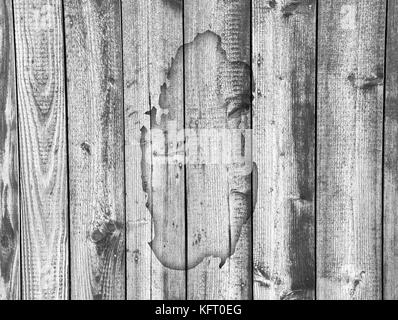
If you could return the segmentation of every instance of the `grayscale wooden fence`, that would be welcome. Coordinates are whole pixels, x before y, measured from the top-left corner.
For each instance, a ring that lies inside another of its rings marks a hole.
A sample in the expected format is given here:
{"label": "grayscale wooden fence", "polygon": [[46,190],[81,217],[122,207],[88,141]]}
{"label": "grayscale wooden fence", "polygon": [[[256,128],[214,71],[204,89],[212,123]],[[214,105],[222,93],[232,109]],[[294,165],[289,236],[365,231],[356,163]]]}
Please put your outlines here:
{"label": "grayscale wooden fence", "polygon": [[[398,299],[398,0],[385,0],[0,0],[0,300],[29,299],[258,299]],[[246,162],[233,161],[244,154]],[[224,159],[213,161],[209,153]]]}

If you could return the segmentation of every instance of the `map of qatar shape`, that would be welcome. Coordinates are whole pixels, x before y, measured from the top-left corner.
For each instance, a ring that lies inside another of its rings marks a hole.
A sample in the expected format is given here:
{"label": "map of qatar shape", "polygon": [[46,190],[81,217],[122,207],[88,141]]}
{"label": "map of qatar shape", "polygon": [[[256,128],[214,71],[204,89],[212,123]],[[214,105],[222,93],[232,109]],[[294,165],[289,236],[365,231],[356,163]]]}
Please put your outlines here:
{"label": "map of qatar shape", "polygon": [[[201,141],[211,132],[228,132],[228,144],[234,146],[232,152],[243,155],[250,143],[247,136],[243,140],[241,134],[235,134],[241,130],[251,131],[251,69],[246,63],[239,61],[230,61],[222,47],[220,37],[213,32],[207,31],[196,36],[194,41],[180,48],[172,62],[166,82],[161,89],[158,109],[154,108],[149,112],[151,128],[141,127],[141,160],[143,189],[147,196],[147,207],[152,217],[154,234],[150,245],[157,259],[166,267],[177,270],[191,269],[201,263],[204,258],[212,256],[220,259],[220,268],[234,252],[243,226],[251,216],[256,200],[256,188],[257,167],[250,162],[250,170],[242,170],[242,163],[209,161],[198,154],[180,157],[171,151],[173,142],[177,144],[181,143],[185,149],[193,149],[189,139],[182,141],[176,141],[179,132],[186,130],[197,135],[197,140]],[[214,152],[222,152],[216,147]]]}

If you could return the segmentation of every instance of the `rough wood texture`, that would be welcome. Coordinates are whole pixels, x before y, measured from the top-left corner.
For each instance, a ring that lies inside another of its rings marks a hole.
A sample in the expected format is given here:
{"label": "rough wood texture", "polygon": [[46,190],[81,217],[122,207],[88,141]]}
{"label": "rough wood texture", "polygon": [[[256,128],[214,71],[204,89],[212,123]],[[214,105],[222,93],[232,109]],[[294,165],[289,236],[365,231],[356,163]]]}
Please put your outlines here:
{"label": "rough wood texture", "polygon": [[18,180],[19,176],[18,153],[17,118],[17,109],[15,83],[15,68],[13,19],[12,4],[11,0],[1,0],[0,3],[0,300],[15,300],[20,298],[20,265],[19,216],[19,187]]}
{"label": "rough wood texture", "polygon": [[149,44],[147,43],[150,17],[150,2],[146,0],[130,1],[122,0],[123,24],[124,69],[125,137],[126,145],[125,149],[126,187],[126,238],[127,252],[126,256],[127,270],[127,299],[134,300],[151,300],[151,250],[148,244],[151,240],[151,217],[146,204],[146,195],[142,187],[141,155],[140,140],[142,127],[150,128],[150,119],[145,113],[150,111],[150,95],[148,79],[149,71]]}
{"label": "rough wood texture", "polygon": [[71,276],[71,299],[117,300],[125,298],[125,237],[124,170],[123,87],[120,2],[118,0],[90,1],[70,0],[65,2],[65,23],[66,43],[69,132],[69,161]]}
{"label": "rough wood texture", "polygon": [[[185,112],[187,172],[186,180],[187,196],[187,225],[188,299],[250,299],[252,290],[251,271],[252,264],[251,241],[252,192],[251,183],[251,96],[250,43],[250,2],[243,0],[194,1],[186,0],[184,4],[185,50]],[[244,168],[244,163],[239,160],[242,151],[250,168]],[[241,143],[242,133],[246,141]]]}
{"label": "rough wood texture", "polygon": [[382,202],[381,204],[383,95],[385,1],[359,0],[351,1],[321,0],[319,5],[318,105],[317,206],[317,294],[319,299],[381,299],[381,232]]}
{"label": "rough wood texture", "polygon": [[62,11],[60,0],[42,0],[38,1],[22,0],[14,0],[15,16],[15,33],[17,56],[17,73],[19,120],[19,144],[21,169],[21,213],[22,251],[22,290],[24,299],[64,299],[68,297],[68,241],[67,218],[68,213],[67,190],[66,130],[65,107]]}
{"label": "rough wood texture", "polygon": [[385,112],[384,165],[384,269],[384,299],[389,300],[398,300],[398,204],[398,114],[398,37],[398,1],[388,1],[387,33],[386,72]]}
{"label": "rough wood texture", "polygon": [[398,6],[397,1],[371,0],[0,0],[0,299],[189,299],[359,299],[387,299],[398,299],[398,210],[398,110]]}
{"label": "rough wood texture", "polygon": [[[123,0],[123,17],[125,64],[126,146],[127,219],[129,236],[127,244],[128,298],[175,299],[185,299],[185,214],[184,169],[183,162],[173,162],[174,156],[168,147],[177,144],[177,132],[183,128],[183,67],[173,65],[173,60],[182,55],[182,5],[180,1],[155,0],[132,3]],[[145,200],[148,213],[143,212],[142,205]],[[137,151],[137,143],[141,144]]]}
{"label": "rough wood texture", "polygon": [[316,65],[315,61],[316,43],[316,2],[312,0],[296,1],[267,1],[253,0],[253,53],[252,63],[255,88],[255,97],[253,115],[253,157],[258,167],[258,196],[253,225],[254,279],[254,299],[313,299],[315,288],[315,240],[314,189],[315,167],[314,157],[315,137],[315,79]]}

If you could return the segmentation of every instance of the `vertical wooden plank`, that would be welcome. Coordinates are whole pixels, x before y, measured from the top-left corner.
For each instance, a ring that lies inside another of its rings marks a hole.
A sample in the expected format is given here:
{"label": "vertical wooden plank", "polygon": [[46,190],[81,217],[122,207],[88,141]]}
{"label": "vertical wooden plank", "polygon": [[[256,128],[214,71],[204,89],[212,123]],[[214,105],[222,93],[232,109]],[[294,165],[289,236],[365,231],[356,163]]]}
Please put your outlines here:
{"label": "vertical wooden plank", "polygon": [[[182,2],[174,0],[155,0],[130,3],[123,1],[124,58],[125,64],[126,148],[127,217],[128,237],[127,246],[128,298],[175,299],[185,299],[185,182],[183,162],[173,162],[173,157],[168,147],[177,144],[177,132],[183,128],[183,69],[181,64],[177,65],[172,62],[182,58]],[[145,201],[148,209],[148,214],[143,210]],[[150,288],[145,284],[150,279]],[[140,150],[136,147],[139,142]]]}
{"label": "vertical wooden plank", "polygon": [[254,299],[313,299],[315,288],[315,241],[314,192],[315,166],[314,160],[315,132],[315,106],[316,2],[312,0],[296,1],[267,1],[253,0],[253,62],[254,82],[256,86],[253,116],[253,157],[258,167],[258,199],[253,221],[254,281]]}
{"label": "vertical wooden plank", "polygon": [[[187,227],[188,299],[250,299],[252,291],[251,270],[252,265],[251,242],[252,191],[251,184],[251,102],[250,31],[250,1],[236,0],[201,1],[188,0],[184,2],[185,56],[185,112],[186,142]],[[244,164],[238,160],[242,151],[248,159],[249,170],[245,171]],[[244,150],[245,143],[249,150]],[[244,136],[245,142],[241,143]]]}
{"label": "vertical wooden plank", "polygon": [[119,0],[89,1],[70,0],[65,2],[65,19],[68,103],[70,212],[71,298],[82,300],[92,299],[101,300],[125,298],[125,218],[124,193],[124,142],[122,52],[121,37],[121,16]]}
{"label": "vertical wooden plank", "polygon": [[388,1],[387,31],[386,74],[385,110],[384,171],[384,265],[384,299],[389,300],[398,300],[398,252],[396,248],[398,247],[398,214],[397,210],[398,206],[398,170],[397,166],[398,156],[398,90],[397,86],[398,80],[398,1]]}
{"label": "vertical wooden plank", "polygon": [[19,185],[18,181],[19,175],[18,152],[17,111],[15,80],[14,30],[13,25],[13,17],[12,4],[11,0],[1,0],[0,5],[0,123],[0,300],[15,300],[20,298],[20,268],[19,201]]}
{"label": "vertical wooden plank", "polygon": [[42,0],[38,1],[22,0],[14,0],[15,16],[15,33],[17,57],[17,75],[19,122],[19,139],[21,171],[21,212],[22,252],[22,290],[24,299],[64,299],[68,297],[68,241],[67,218],[68,212],[67,189],[66,127],[65,110],[64,66],[63,45],[62,9],[60,0]]}
{"label": "vertical wooden plank", "polygon": [[149,46],[147,42],[149,34],[150,8],[150,2],[145,0],[131,1],[122,1],[122,7],[124,74],[125,130],[125,139],[126,145],[125,149],[126,187],[126,238],[127,252],[126,256],[127,276],[127,299],[134,300],[151,300],[151,250],[148,244],[151,240],[151,217],[146,204],[146,195],[143,189],[141,165],[142,158],[140,145],[141,133],[141,128],[144,127],[150,130],[150,119],[145,113],[150,111],[149,70]]}
{"label": "vertical wooden plank", "polygon": [[383,99],[385,12],[386,1],[356,0],[344,1],[321,0],[319,5],[318,106],[318,137],[317,222],[317,290],[319,299],[380,299],[382,282],[381,275],[381,206]]}

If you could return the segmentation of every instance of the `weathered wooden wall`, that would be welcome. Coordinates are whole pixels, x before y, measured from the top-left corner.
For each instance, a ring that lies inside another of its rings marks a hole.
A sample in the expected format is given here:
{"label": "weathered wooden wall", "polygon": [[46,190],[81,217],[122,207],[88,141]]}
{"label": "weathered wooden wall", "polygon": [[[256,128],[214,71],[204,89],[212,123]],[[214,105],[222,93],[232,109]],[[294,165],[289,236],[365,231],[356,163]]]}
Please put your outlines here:
{"label": "weathered wooden wall", "polygon": [[0,0],[0,300],[35,299],[258,299],[397,299],[398,259],[397,249],[398,159],[397,88],[398,76],[398,2],[393,0],[102,0]]}

